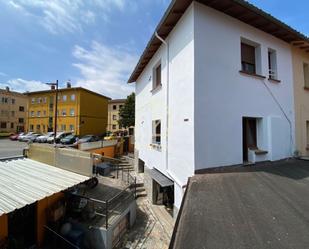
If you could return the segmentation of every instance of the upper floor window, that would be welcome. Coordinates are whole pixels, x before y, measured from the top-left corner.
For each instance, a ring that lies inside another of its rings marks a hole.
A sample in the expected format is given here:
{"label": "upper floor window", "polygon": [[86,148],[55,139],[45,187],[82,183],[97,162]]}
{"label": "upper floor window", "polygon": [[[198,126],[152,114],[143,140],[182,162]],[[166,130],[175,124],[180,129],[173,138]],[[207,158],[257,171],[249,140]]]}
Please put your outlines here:
{"label": "upper floor window", "polygon": [[152,143],[155,144],[161,144],[161,120],[156,120],[152,121]]}
{"label": "upper floor window", "polygon": [[36,103],[35,102],[35,98],[32,98],[31,101],[32,104]]}
{"label": "upper floor window", "polygon": [[117,105],[113,105],[113,110],[117,110]]}
{"label": "upper floor window", "polygon": [[62,109],[62,116],[66,116],[66,109]]}
{"label": "upper floor window", "polygon": [[15,99],[13,97],[11,100],[12,105],[13,104],[15,104]]}
{"label": "upper floor window", "polygon": [[260,45],[256,43],[243,38],[241,40],[241,71],[245,73],[252,74],[257,74],[261,75],[262,74],[261,69],[261,47]]}
{"label": "upper floor window", "polygon": [[42,98],[40,96],[37,100],[37,103],[42,103]]}
{"label": "upper floor window", "polygon": [[161,75],[161,63],[160,63],[156,65],[153,70],[153,89],[159,88],[162,84],[161,79],[162,78]]}
{"label": "upper floor window", "polygon": [[37,111],[37,117],[40,117],[41,115],[41,111]]}
{"label": "upper floor window", "polygon": [[305,88],[309,88],[309,64],[305,63],[303,65],[304,76],[304,80]]}
{"label": "upper floor window", "polygon": [[63,94],[62,99],[64,102],[67,100],[67,96],[65,95],[64,96]]}
{"label": "upper floor window", "polygon": [[70,116],[74,116],[75,115],[75,111],[74,108],[71,108],[70,111]]}
{"label": "upper floor window", "polygon": [[4,97],[2,97],[2,103],[8,103],[8,98]]}
{"label": "upper floor window", "polygon": [[24,123],[24,119],[23,118],[19,118],[18,121],[20,123]]}
{"label": "upper floor window", "polygon": [[34,111],[31,111],[31,115],[30,113],[31,117],[34,117]]}
{"label": "upper floor window", "polygon": [[276,80],[278,79],[277,66],[277,56],[276,51],[272,49],[268,49],[268,61],[269,75],[269,79],[273,79]]}
{"label": "upper floor window", "polygon": [[46,110],[43,111],[43,116],[46,117]]}
{"label": "upper floor window", "polygon": [[24,106],[19,106],[19,110],[20,112],[24,112]]}
{"label": "upper floor window", "polygon": [[71,101],[75,101],[75,97],[76,99],[75,94],[72,94],[70,98],[71,98]]}
{"label": "upper floor window", "polygon": [[43,103],[46,104],[47,102],[47,97],[44,97],[43,99]]}
{"label": "upper floor window", "polygon": [[113,120],[117,120],[117,116],[115,115],[113,115]]}

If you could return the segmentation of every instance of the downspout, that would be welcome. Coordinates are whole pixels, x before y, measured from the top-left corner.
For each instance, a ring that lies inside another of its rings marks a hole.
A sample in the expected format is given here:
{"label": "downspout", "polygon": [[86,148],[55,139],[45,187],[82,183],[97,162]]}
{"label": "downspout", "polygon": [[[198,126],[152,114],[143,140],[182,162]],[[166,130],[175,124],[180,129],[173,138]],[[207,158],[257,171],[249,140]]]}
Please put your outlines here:
{"label": "downspout", "polygon": [[155,35],[166,47],[167,52],[166,55],[166,69],[167,67],[166,80],[166,132],[165,136],[166,140],[166,154],[165,158],[166,162],[166,169],[168,172],[168,138],[169,120],[169,44],[163,38],[158,35],[157,31],[156,30]]}

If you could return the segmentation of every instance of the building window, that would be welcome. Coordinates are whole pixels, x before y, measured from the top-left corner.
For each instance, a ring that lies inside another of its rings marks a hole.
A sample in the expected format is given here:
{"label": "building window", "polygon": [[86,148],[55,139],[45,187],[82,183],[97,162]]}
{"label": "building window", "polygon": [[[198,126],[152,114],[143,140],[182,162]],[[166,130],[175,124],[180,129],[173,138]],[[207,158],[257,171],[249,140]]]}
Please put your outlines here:
{"label": "building window", "polygon": [[70,116],[74,116],[75,115],[75,111],[74,108],[71,108],[70,111]]}
{"label": "building window", "polygon": [[11,129],[14,129],[14,124],[15,123],[11,122]]}
{"label": "building window", "polygon": [[117,120],[117,116],[115,115],[113,115],[113,120]]}
{"label": "building window", "polygon": [[15,111],[11,111],[11,116],[14,117],[15,117]]}
{"label": "building window", "polygon": [[4,103],[8,103],[8,98],[4,97],[2,97],[2,101],[3,105]]}
{"label": "building window", "polygon": [[69,128],[70,126],[70,131],[73,132],[74,132],[74,125],[70,125]]}
{"label": "building window", "polygon": [[62,116],[66,116],[66,109],[62,109],[62,113],[61,111]]}
{"label": "building window", "polygon": [[268,61],[269,75],[269,79],[276,79],[274,80],[278,79],[277,72],[277,58],[276,51],[272,49],[268,49]]}
{"label": "building window", "polygon": [[305,63],[303,64],[304,76],[304,80],[305,88],[309,88],[309,64]]}
{"label": "building window", "polygon": [[63,94],[62,99],[64,103],[67,99],[67,96],[65,95],[64,96]]}
{"label": "building window", "polygon": [[152,121],[152,143],[155,144],[161,144],[161,120],[156,120]]}
{"label": "building window", "polygon": [[61,131],[66,131],[66,126],[67,125],[63,124],[61,126]]}
{"label": "building window", "polygon": [[112,129],[115,130],[117,129],[117,126],[116,125],[112,125]]}
{"label": "building window", "polygon": [[255,47],[248,45],[244,43],[241,43],[241,55],[242,71],[252,74],[256,74],[255,54]]}
{"label": "building window", "polygon": [[20,112],[24,112],[24,106],[19,106],[19,110]]}
{"label": "building window", "polygon": [[158,66],[157,64],[153,70],[153,89],[155,89],[161,86],[162,85],[161,78],[161,63],[158,64]]}
{"label": "building window", "polygon": [[35,98],[32,98],[31,101],[32,104],[36,103],[35,102]]}
{"label": "building window", "polygon": [[42,103],[42,98],[40,96],[37,100],[37,103],[40,103],[38,104]]}
{"label": "building window", "polygon": [[43,111],[43,116],[46,117],[46,110]]}
{"label": "building window", "polygon": [[12,98],[11,101],[12,104],[15,104],[15,99]]}
{"label": "building window", "polygon": [[18,121],[20,123],[24,123],[24,119],[23,118],[19,118]]}
{"label": "building window", "polygon": [[34,111],[31,111],[31,117],[34,117]]}
{"label": "building window", "polygon": [[36,129],[39,133],[40,129],[40,125],[37,125],[36,128]]}
{"label": "building window", "polygon": [[32,132],[34,128],[34,126],[32,125],[30,125],[30,131]]}
{"label": "building window", "polygon": [[37,117],[40,117],[41,115],[41,111],[37,111]]}
{"label": "building window", "polygon": [[113,110],[117,110],[117,105],[113,105]]}
{"label": "building window", "polygon": [[46,104],[47,102],[47,97],[44,97],[43,99],[43,103]]}
{"label": "building window", "polygon": [[71,98],[71,101],[75,101],[75,94],[72,94],[70,98]]}
{"label": "building window", "polygon": [[5,122],[1,122],[0,126],[2,129],[6,129],[7,127],[7,123]]}

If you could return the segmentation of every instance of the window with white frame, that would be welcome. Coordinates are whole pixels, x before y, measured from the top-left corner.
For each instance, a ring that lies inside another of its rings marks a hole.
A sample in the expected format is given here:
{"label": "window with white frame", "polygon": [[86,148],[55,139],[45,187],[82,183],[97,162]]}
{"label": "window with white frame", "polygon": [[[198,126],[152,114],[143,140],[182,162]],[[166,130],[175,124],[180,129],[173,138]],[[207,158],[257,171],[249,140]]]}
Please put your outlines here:
{"label": "window with white frame", "polygon": [[44,97],[43,99],[43,103],[46,104],[47,102],[47,97]]}
{"label": "window with white frame", "polygon": [[35,98],[32,98],[31,101],[32,104],[36,103],[35,102]]}
{"label": "window with white frame", "polygon": [[75,94],[72,94],[70,98],[71,98],[71,101],[75,101],[75,97],[76,99]]}
{"label": "window with white frame", "polygon": [[161,142],[161,120],[153,120],[152,123],[152,143],[155,144],[159,144],[160,146]]}
{"label": "window with white frame", "polygon": [[42,98],[40,96],[37,100],[37,103],[40,103],[38,104],[42,103]]}
{"label": "window with white frame", "polygon": [[62,116],[66,116],[66,109],[62,109],[62,113],[61,111]]}
{"label": "window with white frame", "polygon": [[161,66],[161,62],[157,63],[155,67],[153,69],[153,90],[158,88],[162,86],[162,77]]}
{"label": "window with white frame", "polygon": [[63,95],[62,98],[62,99],[64,103],[67,99],[67,95]]}
{"label": "window with white frame", "polygon": [[277,64],[277,55],[275,50],[269,48],[268,51],[268,61],[269,75],[269,79],[277,80],[278,79]]}
{"label": "window with white frame", "polygon": [[243,38],[241,40],[241,71],[250,74],[257,74],[261,75],[262,74],[261,69],[261,47],[260,45],[256,43]]}
{"label": "window with white frame", "polygon": [[34,117],[34,111],[31,111],[31,117]]}
{"label": "window with white frame", "polygon": [[40,117],[41,115],[41,111],[37,111],[37,117]]}
{"label": "window with white frame", "polygon": [[75,110],[76,109],[72,108],[70,110],[70,116],[74,116],[75,114]]}
{"label": "window with white frame", "polygon": [[305,63],[303,64],[304,78],[304,86],[305,88],[309,88],[309,64]]}

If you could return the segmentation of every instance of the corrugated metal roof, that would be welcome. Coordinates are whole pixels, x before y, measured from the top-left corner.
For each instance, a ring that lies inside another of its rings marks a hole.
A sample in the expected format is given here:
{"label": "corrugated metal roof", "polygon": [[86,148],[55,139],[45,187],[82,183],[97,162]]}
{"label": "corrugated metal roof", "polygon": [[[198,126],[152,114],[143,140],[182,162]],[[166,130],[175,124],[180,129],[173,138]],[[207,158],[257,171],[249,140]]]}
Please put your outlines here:
{"label": "corrugated metal roof", "polygon": [[13,160],[0,161],[0,216],[4,213],[8,213],[49,196],[67,189],[76,185],[89,179],[89,177],[81,175],[29,159],[25,158]]}
{"label": "corrugated metal roof", "polygon": [[175,185],[173,184],[175,183],[159,171],[156,169],[151,169],[149,172],[150,175],[152,179],[156,181],[161,187],[166,187]]}

